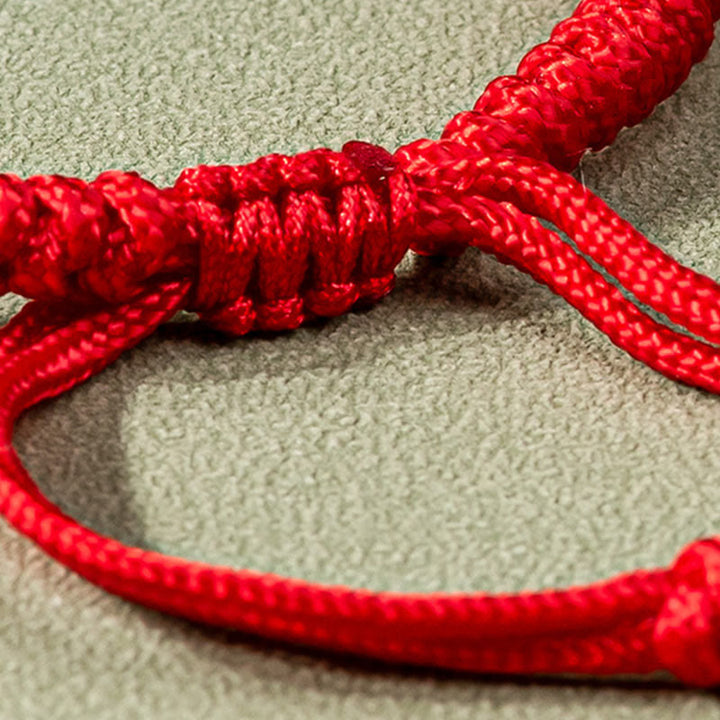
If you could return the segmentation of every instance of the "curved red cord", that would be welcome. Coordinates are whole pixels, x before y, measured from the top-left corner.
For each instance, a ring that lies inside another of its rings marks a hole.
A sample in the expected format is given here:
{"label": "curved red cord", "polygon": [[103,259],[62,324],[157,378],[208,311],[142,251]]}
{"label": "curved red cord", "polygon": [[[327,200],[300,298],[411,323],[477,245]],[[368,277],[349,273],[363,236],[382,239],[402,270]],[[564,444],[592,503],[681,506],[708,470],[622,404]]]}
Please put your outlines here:
{"label": "curved red cord", "polygon": [[[690,685],[720,684],[720,538],[698,541],[684,550],[671,568],[636,572],[583,588],[511,595],[459,594],[404,595],[317,585],[271,575],[195,563],[123,545],[76,523],[40,493],[11,446],[14,423],[22,411],[89,378],[185,307],[222,331],[238,335],[253,329],[290,329],[313,317],[341,314],[358,302],[376,301],[392,288],[395,267],[409,247],[420,253],[456,252],[473,245],[526,272],[561,295],[627,353],[669,377],[719,393],[720,287],[711,279],[678,264],[563,171],[574,168],[583,152],[610,144],[622,127],[638,123],[685,80],[692,66],[706,55],[720,12],[720,0],[583,0],[571,18],[554,28],[550,41],[529,52],[516,75],[491,82],[471,112],[460,113],[448,124],[440,140],[417,140],[393,154],[356,140],[337,152],[322,148],[291,157],[271,155],[246,166],[202,166],[184,171],[172,188],[157,188],[134,173],[107,171],[90,183],[74,178],[0,176],[0,288],[32,299],[0,332],[0,512],[52,556],[91,581],[123,597],[185,617],[303,644],[391,661],[494,673],[643,673],[665,668]],[[700,340],[653,320],[589,264],[591,259],[630,294]],[[576,249],[539,222],[547,219],[574,241]]]}

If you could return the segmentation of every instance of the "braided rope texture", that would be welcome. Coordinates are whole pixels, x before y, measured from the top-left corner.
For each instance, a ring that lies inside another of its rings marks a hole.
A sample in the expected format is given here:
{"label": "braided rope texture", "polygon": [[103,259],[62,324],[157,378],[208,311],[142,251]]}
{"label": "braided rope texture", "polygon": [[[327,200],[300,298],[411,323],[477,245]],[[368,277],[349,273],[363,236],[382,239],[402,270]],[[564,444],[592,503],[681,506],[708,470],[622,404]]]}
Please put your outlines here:
{"label": "braided rope texture", "polygon": [[[101,370],[183,308],[197,312],[201,319],[227,334],[292,329],[313,318],[341,314],[359,303],[376,302],[393,288],[394,269],[409,248],[424,254],[458,252],[473,245],[519,268],[563,297],[629,354],[671,378],[718,393],[720,357],[711,343],[720,339],[720,288],[713,280],[675,262],[567,174],[587,150],[608,146],[623,127],[638,123],[685,80],[693,64],[705,58],[720,11],[720,0],[583,0],[572,17],[556,26],[549,41],[527,53],[515,75],[493,80],[471,110],[453,117],[439,140],[420,139],[391,153],[366,143],[348,142],[340,152],[320,148],[294,156],[271,155],[245,166],[201,166],[183,171],[172,188],[158,188],[135,173],[108,170],[91,182],[51,175],[23,179],[11,174],[0,175],[0,286],[33,300],[0,331],[2,402],[0,409],[0,509],[12,524],[62,563],[93,582],[125,598],[189,618],[303,644],[399,662],[493,673],[645,673],[664,667],[691,685],[720,683],[717,592],[720,543],[711,539],[690,545],[671,568],[636,572],[584,588],[515,595],[456,594],[404,595],[316,585],[264,574],[194,563],[122,545],[74,522],[42,495],[12,449],[13,425],[24,409],[67,390]],[[592,267],[591,259],[635,297],[698,339],[654,321]],[[539,221],[546,220],[573,239],[577,251]]]}

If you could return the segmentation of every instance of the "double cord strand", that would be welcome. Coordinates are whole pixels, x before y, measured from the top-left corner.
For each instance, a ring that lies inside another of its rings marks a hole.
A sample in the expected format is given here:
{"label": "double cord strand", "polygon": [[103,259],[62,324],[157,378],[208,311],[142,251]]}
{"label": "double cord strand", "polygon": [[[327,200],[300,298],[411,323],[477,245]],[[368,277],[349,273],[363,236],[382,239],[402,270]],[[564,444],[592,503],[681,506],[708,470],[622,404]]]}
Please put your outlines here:
{"label": "double cord strand", "polygon": [[[678,264],[567,174],[587,150],[608,146],[623,127],[638,123],[684,82],[693,64],[705,58],[720,11],[720,0],[583,0],[572,17],[556,25],[549,41],[527,53],[515,75],[493,80],[472,110],[455,116],[438,140],[419,140],[391,153],[355,140],[338,152],[320,148],[293,157],[270,155],[246,166],[202,166],[185,170],[172,188],[157,188],[134,173],[107,171],[90,183],[72,177],[0,175],[0,291],[21,293],[32,300],[0,330],[0,510],[11,524],[59,561],[95,584],[132,601],[192,619],[303,645],[395,662],[487,673],[646,673],[665,668],[690,685],[720,684],[720,537],[698,541],[686,547],[670,568],[637,571],[586,587],[509,595],[470,593],[399,594],[321,585],[245,570],[217,567],[129,547],[78,524],[42,495],[11,446],[14,424],[22,411],[91,377],[182,309],[195,310],[203,321],[234,336],[256,329],[289,330],[312,318],[339,315],[357,304],[377,301],[393,288],[394,269],[408,249],[424,254],[461,252],[472,245],[522,270],[563,297],[628,354],[669,377],[717,393],[720,388],[720,288],[713,280]],[[628,293],[679,328],[656,322],[591,265],[591,260]],[[573,240],[574,247],[539,221],[546,220]]]}

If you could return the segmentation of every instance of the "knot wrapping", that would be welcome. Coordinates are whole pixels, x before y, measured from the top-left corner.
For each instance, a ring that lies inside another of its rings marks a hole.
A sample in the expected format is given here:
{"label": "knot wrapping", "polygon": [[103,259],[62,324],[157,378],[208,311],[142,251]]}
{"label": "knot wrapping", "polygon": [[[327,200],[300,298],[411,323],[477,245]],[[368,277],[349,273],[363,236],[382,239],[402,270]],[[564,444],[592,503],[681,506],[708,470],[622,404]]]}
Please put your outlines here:
{"label": "knot wrapping", "polygon": [[[202,166],[183,171],[173,188],[194,212],[201,239],[198,283],[190,306],[208,323],[235,336],[254,328],[274,330],[294,328],[310,317],[340,315],[358,301],[376,301],[393,289],[394,269],[409,247],[416,204],[413,187],[407,176],[388,165],[384,174],[377,158],[393,158],[386,151],[363,143],[350,144],[348,153],[319,149],[293,156],[269,155],[247,166]],[[352,151],[364,146],[366,155]],[[366,152],[372,147],[372,159]]]}

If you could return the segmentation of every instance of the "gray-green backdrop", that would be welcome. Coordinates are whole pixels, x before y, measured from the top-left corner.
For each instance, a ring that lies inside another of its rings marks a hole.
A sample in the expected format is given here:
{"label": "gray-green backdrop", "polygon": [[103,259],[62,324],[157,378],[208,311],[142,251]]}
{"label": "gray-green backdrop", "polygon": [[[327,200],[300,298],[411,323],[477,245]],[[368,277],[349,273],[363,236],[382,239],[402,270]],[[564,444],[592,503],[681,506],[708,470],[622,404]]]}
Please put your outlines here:
{"label": "gray-green backdrop", "polygon": [[[586,582],[637,567],[669,563],[684,542],[720,530],[720,399],[672,382],[629,358],[559,298],[530,278],[474,251],[443,266],[407,258],[396,291],[373,309],[289,334],[224,342],[184,321],[169,325],[92,381],[22,417],[16,446],[42,488],[67,511],[93,527],[128,542],[191,558],[376,589],[507,591]],[[0,8],[0,170],[22,174],[61,173],[90,179],[108,167],[135,169],[158,183],[171,183],[184,165],[245,162],[272,151],[289,153],[357,138],[394,148],[420,136],[436,137],[452,114],[470,107],[488,81],[507,72],[574,7],[574,0],[469,0],[465,2],[362,0],[9,1]],[[4,524],[0,525],[0,718],[494,718],[720,718],[715,695],[680,689],[663,677],[650,683],[552,683],[393,672],[369,664],[341,663],[211,631],[120,601],[63,570]],[[642,126],[624,132],[610,150],[584,160],[577,176],[657,243],[698,270],[720,278],[720,53],[716,47],[679,92]],[[20,303],[12,297],[0,305],[4,320]]]}

